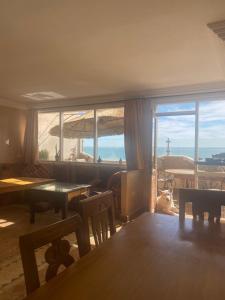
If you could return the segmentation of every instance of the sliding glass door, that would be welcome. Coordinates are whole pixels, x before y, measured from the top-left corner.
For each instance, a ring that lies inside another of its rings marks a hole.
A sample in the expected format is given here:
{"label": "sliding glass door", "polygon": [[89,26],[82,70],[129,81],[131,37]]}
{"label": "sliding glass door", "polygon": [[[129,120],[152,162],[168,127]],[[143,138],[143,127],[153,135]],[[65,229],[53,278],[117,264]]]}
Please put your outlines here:
{"label": "sliding glass door", "polygon": [[176,190],[182,187],[191,187],[208,189],[212,188],[225,189],[225,100],[219,101],[197,101],[185,103],[160,103],[155,105],[154,128],[154,167],[157,172],[157,194],[160,195],[160,191],[172,189],[176,199]]}

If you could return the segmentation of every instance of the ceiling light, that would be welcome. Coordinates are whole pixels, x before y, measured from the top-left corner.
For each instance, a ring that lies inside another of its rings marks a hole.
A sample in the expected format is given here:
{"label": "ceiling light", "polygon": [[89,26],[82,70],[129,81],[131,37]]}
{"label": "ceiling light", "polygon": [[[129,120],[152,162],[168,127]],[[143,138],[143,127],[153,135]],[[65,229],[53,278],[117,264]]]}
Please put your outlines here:
{"label": "ceiling light", "polygon": [[66,97],[62,95],[55,92],[50,91],[48,92],[37,92],[29,93],[22,95],[23,97],[33,100],[40,101],[44,101],[51,100],[62,99]]}

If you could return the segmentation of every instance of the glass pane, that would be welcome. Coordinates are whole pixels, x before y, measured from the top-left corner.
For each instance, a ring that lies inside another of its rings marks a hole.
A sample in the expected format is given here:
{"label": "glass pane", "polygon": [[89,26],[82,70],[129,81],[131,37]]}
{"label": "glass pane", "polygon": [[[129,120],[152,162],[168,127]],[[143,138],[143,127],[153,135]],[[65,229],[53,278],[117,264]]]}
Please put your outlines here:
{"label": "glass pane", "polygon": [[180,103],[162,104],[158,104],[156,108],[156,112],[159,113],[171,112],[188,111],[194,111],[195,109],[195,103],[193,102],[188,102],[186,103]]}
{"label": "glass pane", "polygon": [[212,158],[213,155],[220,157],[225,159],[225,101],[206,101],[204,102],[200,102],[199,107],[199,159]]}
{"label": "glass pane", "polygon": [[60,120],[60,115],[57,111],[56,113],[39,113],[38,116],[38,142],[39,156],[39,160],[48,160],[52,161],[59,160],[60,158],[60,149],[59,145],[60,145],[59,135],[55,133],[55,128],[59,128]]}
{"label": "glass pane", "polygon": [[121,108],[101,109],[97,110],[97,114],[98,124],[97,122],[98,130],[98,159],[105,161],[117,162],[122,163],[122,161],[125,161],[124,140],[124,107],[119,107]]}
{"label": "glass pane", "polygon": [[182,116],[165,116],[158,117],[158,134],[157,143],[158,147],[157,148],[157,156],[170,155],[182,155],[187,156],[194,159],[195,150],[194,146],[195,140],[195,116],[184,115]]}
{"label": "glass pane", "polygon": [[67,161],[88,162],[93,162],[94,154],[94,110],[86,110],[84,111],[78,111],[64,112],[63,119],[63,159]]}

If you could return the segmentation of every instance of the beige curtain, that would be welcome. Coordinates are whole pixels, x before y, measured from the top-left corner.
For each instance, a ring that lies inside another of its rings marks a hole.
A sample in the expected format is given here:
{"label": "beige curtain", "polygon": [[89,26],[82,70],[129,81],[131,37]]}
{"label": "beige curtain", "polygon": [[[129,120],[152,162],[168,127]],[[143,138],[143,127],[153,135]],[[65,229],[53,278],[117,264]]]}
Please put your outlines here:
{"label": "beige curtain", "polygon": [[38,149],[38,132],[37,115],[37,111],[33,110],[29,110],[27,114],[27,120],[25,133],[24,142],[24,163],[29,164],[34,164],[37,159],[38,153],[37,155]]}
{"label": "beige curtain", "polygon": [[124,119],[125,145],[125,149],[127,165],[128,170],[135,170],[140,169],[144,170],[145,178],[144,187],[145,189],[144,194],[147,208],[152,211],[151,190],[151,185],[152,163],[152,131],[153,117],[151,101],[144,99],[134,100],[126,101],[125,106]]}

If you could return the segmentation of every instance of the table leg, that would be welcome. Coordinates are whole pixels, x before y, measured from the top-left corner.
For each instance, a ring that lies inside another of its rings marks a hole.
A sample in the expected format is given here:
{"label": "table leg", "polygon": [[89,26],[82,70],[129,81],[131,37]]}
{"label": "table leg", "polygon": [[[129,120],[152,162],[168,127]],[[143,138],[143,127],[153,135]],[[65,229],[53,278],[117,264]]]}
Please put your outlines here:
{"label": "table leg", "polygon": [[33,224],[35,223],[35,208],[33,204],[31,204],[30,207],[30,223]]}
{"label": "table leg", "polygon": [[63,219],[67,218],[68,208],[68,195],[66,195],[63,200],[62,207],[62,219]]}
{"label": "table leg", "polygon": [[194,198],[192,202],[192,207],[193,221],[197,221],[197,217],[198,215],[200,219],[200,211],[198,203]]}
{"label": "table leg", "polygon": [[179,196],[179,220],[182,224],[184,222],[185,218],[185,201],[186,200],[182,199],[183,198]]}

